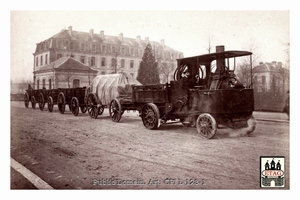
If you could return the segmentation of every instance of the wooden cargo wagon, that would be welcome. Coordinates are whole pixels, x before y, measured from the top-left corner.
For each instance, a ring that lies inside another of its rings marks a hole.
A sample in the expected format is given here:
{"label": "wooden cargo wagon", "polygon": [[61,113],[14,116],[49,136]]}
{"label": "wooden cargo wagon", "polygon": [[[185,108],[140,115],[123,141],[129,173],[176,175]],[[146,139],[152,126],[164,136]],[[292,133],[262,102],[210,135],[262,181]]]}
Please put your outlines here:
{"label": "wooden cargo wagon", "polygon": [[132,110],[134,111],[137,110],[136,105],[133,104],[132,93],[132,87],[138,85],[142,85],[138,81],[133,78],[130,74],[123,72],[116,74],[99,75],[93,79],[92,83],[87,89],[86,97],[87,99],[87,109],[89,114],[91,118],[96,118],[104,112],[104,108],[108,108],[111,119],[115,122],[119,122],[124,111],[127,110],[127,111]]}

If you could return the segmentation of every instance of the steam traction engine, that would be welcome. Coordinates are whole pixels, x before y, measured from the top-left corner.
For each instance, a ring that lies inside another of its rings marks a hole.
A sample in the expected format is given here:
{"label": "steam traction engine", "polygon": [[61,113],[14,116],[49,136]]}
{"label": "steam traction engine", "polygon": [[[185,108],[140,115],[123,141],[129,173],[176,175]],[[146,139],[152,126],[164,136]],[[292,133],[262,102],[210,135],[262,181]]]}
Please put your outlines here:
{"label": "steam traction engine", "polygon": [[[169,120],[174,120],[178,119],[185,125],[191,125],[196,127],[198,132],[201,136],[209,139],[215,135],[219,124],[235,129],[248,127],[248,133],[254,132],[255,127],[255,123],[249,123],[254,120],[252,114],[254,107],[254,101],[253,90],[250,85],[246,87],[238,81],[234,73],[237,61],[235,60],[240,57],[249,56],[251,61],[251,57],[252,53],[247,51],[225,51],[224,46],[217,46],[215,53],[208,54],[179,59],[177,61],[178,65],[174,75],[174,81],[166,84],[143,86],[133,86],[133,101],[140,113],[144,126],[149,129],[157,129],[161,123],[165,123]],[[189,71],[188,84],[183,84],[185,71]],[[183,88],[183,85],[188,85],[188,88]]]}

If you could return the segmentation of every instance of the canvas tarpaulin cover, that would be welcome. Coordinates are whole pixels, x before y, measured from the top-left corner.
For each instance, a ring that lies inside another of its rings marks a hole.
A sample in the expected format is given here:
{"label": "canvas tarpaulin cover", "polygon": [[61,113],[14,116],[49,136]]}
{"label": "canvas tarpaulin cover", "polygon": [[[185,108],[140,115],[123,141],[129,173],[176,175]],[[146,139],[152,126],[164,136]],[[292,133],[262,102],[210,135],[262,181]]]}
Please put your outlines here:
{"label": "canvas tarpaulin cover", "polygon": [[113,74],[99,75],[94,78],[90,86],[90,90],[89,92],[95,93],[97,96],[102,105],[109,105],[110,101],[115,98],[118,98],[123,95],[130,95],[132,92],[131,85],[142,85],[140,82],[135,79],[129,74],[123,72],[118,74]]}

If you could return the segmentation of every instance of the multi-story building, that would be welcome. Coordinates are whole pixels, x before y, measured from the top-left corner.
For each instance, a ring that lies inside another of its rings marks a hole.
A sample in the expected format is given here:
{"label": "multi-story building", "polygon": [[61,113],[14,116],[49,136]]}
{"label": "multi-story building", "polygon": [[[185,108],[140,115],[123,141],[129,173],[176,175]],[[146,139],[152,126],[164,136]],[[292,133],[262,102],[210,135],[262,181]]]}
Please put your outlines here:
{"label": "multi-story building", "polygon": [[[171,80],[176,67],[176,59],[183,57],[183,53],[166,46],[163,39],[159,42],[150,41],[147,36],[143,41],[139,35],[135,38],[125,38],[121,32],[118,36],[113,36],[105,35],[103,30],[98,34],[92,29],[88,32],[74,31],[71,26],[66,29],[64,29],[55,35],[41,42],[37,43],[36,50],[33,54],[34,58],[34,80],[35,84],[41,81],[41,77],[44,75],[41,71],[44,67],[49,65],[62,57],[71,57],[94,70],[98,71],[98,74],[104,74],[115,73],[123,71],[129,73],[135,78],[137,77],[138,70],[140,62],[141,62],[144,50],[147,44],[150,43],[158,63],[160,74],[160,78],[161,84]],[[49,77],[49,82],[56,82]]]}
{"label": "multi-story building", "polygon": [[288,96],[289,86],[289,70],[283,67],[281,62],[277,62],[273,61],[272,63],[267,63],[269,62],[264,63],[262,62],[257,66],[253,68],[253,83],[255,103],[255,109],[258,110],[281,111],[283,110],[285,104],[285,100],[286,100]]}

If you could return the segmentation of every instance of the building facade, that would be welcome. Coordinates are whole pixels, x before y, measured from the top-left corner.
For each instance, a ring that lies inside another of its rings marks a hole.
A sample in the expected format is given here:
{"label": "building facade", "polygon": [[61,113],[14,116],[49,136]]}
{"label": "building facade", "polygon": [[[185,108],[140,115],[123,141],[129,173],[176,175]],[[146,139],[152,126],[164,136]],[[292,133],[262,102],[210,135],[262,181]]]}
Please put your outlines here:
{"label": "building facade", "polygon": [[41,81],[37,75],[37,70],[40,75],[40,69],[50,64],[63,57],[71,57],[94,70],[98,71],[98,74],[103,74],[116,73],[124,71],[130,74],[136,79],[140,62],[141,62],[145,47],[149,43],[151,44],[154,54],[157,60],[160,73],[160,78],[161,84],[171,80],[176,67],[176,59],[183,57],[183,53],[173,49],[165,45],[163,40],[156,42],[150,41],[147,36],[143,41],[139,35],[135,38],[125,38],[121,32],[118,36],[113,36],[105,35],[103,30],[98,34],[92,29],[88,32],[74,31],[71,26],[66,29],[64,29],[55,35],[41,42],[37,43],[35,52],[33,53],[34,59],[34,83]]}
{"label": "building facade", "polygon": [[262,62],[257,66],[253,68],[253,83],[255,103],[255,110],[281,111],[283,110],[286,100],[288,96],[289,86],[290,81],[289,78],[289,70],[283,67],[281,62],[276,62],[274,61],[270,63],[267,62],[265,63]]}
{"label": "building facade", "polygon": [[97,76],[98,71],[93,69],[89,67],[69,56],[63,57],[58,59],[48,65],[40,67],[39,69],[34,72],[36,79],[35,85],[35,89],[40,89],[44,88],[48,89],[67,88],[72,88],[88,86],[92,82],[93,78]]}

